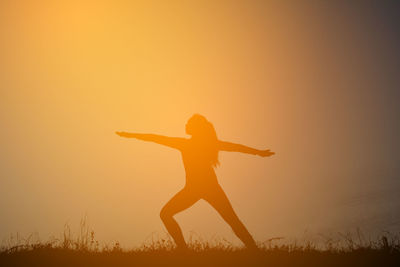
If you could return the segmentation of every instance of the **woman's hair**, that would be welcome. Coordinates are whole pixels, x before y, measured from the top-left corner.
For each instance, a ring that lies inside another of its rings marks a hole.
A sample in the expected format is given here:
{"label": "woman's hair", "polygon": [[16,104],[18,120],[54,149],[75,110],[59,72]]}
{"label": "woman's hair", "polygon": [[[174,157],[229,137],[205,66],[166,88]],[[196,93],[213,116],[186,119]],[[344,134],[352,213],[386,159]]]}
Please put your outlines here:
{"label": "woman's hair", "polygon": [[203,116],[199,114],[195,114],[187,121],[187,132],[197,139],[197,140],[201,140],[204,144],[202,151],[211,162],[211,164],[215,167],[219,165],[218,154],[218,149],[217,144],[218,140],[216,132],[214,127],[211,122],[210,122]]}

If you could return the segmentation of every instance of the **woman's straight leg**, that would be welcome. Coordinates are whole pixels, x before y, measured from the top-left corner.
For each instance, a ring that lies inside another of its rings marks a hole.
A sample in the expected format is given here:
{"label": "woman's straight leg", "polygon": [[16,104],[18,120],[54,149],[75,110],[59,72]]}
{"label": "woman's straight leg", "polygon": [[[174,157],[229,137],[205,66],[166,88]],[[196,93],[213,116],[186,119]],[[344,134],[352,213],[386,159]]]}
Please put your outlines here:
{"label": "woman's straight leg", "polygon": [[233,231],[244,244],[249,248],[257,248],[256,244],[253,238],[244,225],[240,220],[236,214],[230,202],[222,188],[219,185],[209,190],[204,198],[208,203],[216,209],[221,216],[231,227]]}

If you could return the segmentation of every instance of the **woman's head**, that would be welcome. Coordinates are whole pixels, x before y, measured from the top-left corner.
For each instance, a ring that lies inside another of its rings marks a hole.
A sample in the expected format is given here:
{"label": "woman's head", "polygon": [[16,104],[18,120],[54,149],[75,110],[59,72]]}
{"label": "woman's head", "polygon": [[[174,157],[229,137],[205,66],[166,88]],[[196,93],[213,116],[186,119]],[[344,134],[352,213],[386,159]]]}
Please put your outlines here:
{"label": "woman's head", "polygon": [[207,139],[217,139],[216,133],[214,128],[212,124],[203,116],[199,114],[194,114],[188,121],[186,125],[186,133],[192,136],[198,138],[196,137]]}
{"label": "woman's head", "polygon": [[217,141],[218,141],[216,132],[212,123],[208,121],[205,117],[199,114],[194,114],[188,121],[186,124],[186,133],[190,135],[194,138],[202,143],[202,149],[201,153],[205,153],[210,160],[213,166],[217,166],[219,164],[218,157],[218,149],[216,145]]}

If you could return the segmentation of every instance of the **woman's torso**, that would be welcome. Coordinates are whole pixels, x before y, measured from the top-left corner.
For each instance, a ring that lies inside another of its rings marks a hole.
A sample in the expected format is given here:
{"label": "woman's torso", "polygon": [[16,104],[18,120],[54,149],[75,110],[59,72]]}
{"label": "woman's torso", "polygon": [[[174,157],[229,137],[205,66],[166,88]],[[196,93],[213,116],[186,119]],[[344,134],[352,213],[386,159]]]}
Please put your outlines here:
{"label": "woman's torso", "polygon": [[218,181],[214,170],[213,165],[210,159],[210,150],[214,148],[208,147],[207,144],[202,143],[193,141],[188,139],[185,144],[181,151],[182,157],[183,162],[186,174],[186,187],[206,188],[214,185],[218,185]]}

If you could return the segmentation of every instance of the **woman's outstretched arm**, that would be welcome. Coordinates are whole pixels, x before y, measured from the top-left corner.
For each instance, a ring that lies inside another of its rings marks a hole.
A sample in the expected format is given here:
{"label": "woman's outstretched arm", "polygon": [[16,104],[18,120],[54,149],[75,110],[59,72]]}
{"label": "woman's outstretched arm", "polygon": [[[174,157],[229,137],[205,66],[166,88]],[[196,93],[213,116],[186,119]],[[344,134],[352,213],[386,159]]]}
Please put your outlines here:
{"label": "woman's outstretched arm", "polygon": [[184,138],[174,137],[170,137],[154,134],[131,133],[123,132],[116,132],[116,134],[122,137],[130,138],[134,138],[145,141],[150,141],[159,144],[178,149],[181,149],[183,145],[185,139]]}
{"label": "woman's outstretched arm", "polygon": [[240,152],[249,154],[258,155],[264,157],[271,156],[275,154],[275,153],[270,151],[269,149],[265,150],[260,150],[243,145],[239,144],[231,143],[232,142],[219,141],[219,150],[223,151]]}

